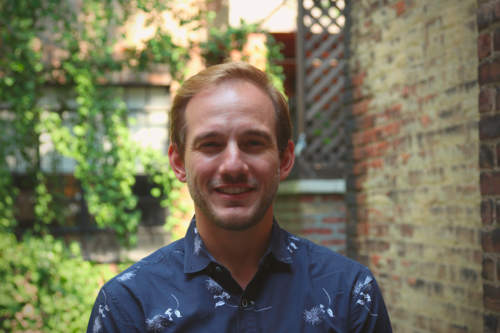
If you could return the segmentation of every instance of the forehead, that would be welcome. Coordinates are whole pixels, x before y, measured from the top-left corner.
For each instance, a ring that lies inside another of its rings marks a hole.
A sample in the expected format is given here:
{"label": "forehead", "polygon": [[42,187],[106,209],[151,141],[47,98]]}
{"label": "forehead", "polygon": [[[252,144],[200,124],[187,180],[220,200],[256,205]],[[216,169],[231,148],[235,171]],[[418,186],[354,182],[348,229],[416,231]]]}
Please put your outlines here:
{"label": "forehead", "polygon": [[251,82],[241,80],[233,82],[226,82],[202,91],[198,93],[191,99],[186,107],[185,118],[187,127],[186,142],[193,135],[205,130],[219,130],[225,132],[230,129],[236,129],[251,126],[270,131],[274,139],[275,137],[275,113],[273,104],[269,96],[261,89]]}

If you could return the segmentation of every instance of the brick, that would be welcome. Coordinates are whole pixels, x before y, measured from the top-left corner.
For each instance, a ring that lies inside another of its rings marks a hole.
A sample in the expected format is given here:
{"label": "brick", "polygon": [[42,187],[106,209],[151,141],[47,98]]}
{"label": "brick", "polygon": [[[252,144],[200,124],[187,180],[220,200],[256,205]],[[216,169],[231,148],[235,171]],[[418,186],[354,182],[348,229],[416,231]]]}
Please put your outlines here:
{"label": "brick", "polygon": [[500,81],[500,58],[496,58],[488,61],[480,65],[478,69],[478,81],[480,85],[497,82]]}
{"label": "brick", "polygon": [[303,229],[302,232],[304,235],[319,234],[331,234],[332,232],[332,230],[331,229],[315,228],[306,228],[308,229]]}
{"label": "brick", "polygon": [[497,264],[496,269],[497,282],[498,281],[500,281],[500,265]]}
{"label": "brick", "polygon": [[362,161],[364,162],[356,163],[353,168],[353,173],[354,175],[358,175],[365,174],[367,171],[368,166],[366,161]]}
{"label": "brick", "polygon": [[486,252],[500,252],[500,229],[496,228],[498,229],[488,230],[482,230],[481,235],[481,239],[483,250]]}
{"label": "brick", "polygon": [[491,169],[495,166],[494,162],[494,158],[493,147],[488,145],[482,145],[480,146],[479,157],[479,164],[481,168],[486,169]]}
{"label": "brick", "polygon": [[423,115],[420,119],[421,124],[423,128],[425,128],[429,126],[432,122],[429,116],[427,115]]}
{"label": "brick", "polygon": [[480,35],[478,39],[478,56],[479,60],[483,59],[491,54],[491,36],[488,32],[484,34]]}
{"label": "brick", "polygon": [[352,114],[355,115],[359,115],[367,112],[368,110],[368,106],[370,102],[370,100],[364,100],[354,104],[352,108]]}
{"label": "brick", "polygon": [[366,157],[376,157],[381,156],[386,153],[386,152],[390,146],[389,142],[385,141],[381,141],[383,142],[378,142],[372,145],[365,147],[365,153]]}
{"label": "brick", "polygon": [[401,235],[404,237],[413,237],[414,229],[415,228],[411,225],[407,224],[401,226]]}
{"label": "brick", "polygon": [[365,205],[366,201],[366,194],[364,193],[359,193],[357,194],[356,195],[356,201],[357,205],[361,206]]}
{"label": "brick", "polygon": [[493,200],[489,199],[483,199],[481,203],[481,216],[483,224],[490,224],[493,222],[494,210],[494,204]]}
{"label": "brick", "polygon": [[496,203],[496,221],[499,225],[500,223],[500,200],[497,200]]}
{"label": "brick", "polygon": [[362,85],[366,76],[366,72],[363,72],[356,75],[355,75],[351,78],[351,82],[353,86],[355,86]]}
{"label": "brick", "polygon": [[500,331],[500,327],[499,323],[500,323],[498,315],[484,314],[483,313],[484,333],[497,333]]}
{"label": "brick", "polygon": [[404,0],[401,0],[390,6],[396,10],[396,14],[397,16],[398,17],[404,14],[406,9],[406,4]]}
{"label": "brick", "polygon": [[364,183],[366,182],[367,178],[366,176],[361,176],[357,178],[355,182],[355,189],[358,190],[362,190],[363,188]]}
{"label": "brick", "polygon": [[365,152],[365,148],[363,147],[356,147],[358,148],[354,148],[353,155],[354,160],[357,161],[365,158],[366,156]]}
{"label": "brick", "polygon": [[302,195],[299,200],[301,201],[299,202],[304,202],[306,203],[315,201],[315,197],[312,195]]}
{"label": "brick", "polygon": [[435,333],[444,333],[445,331],[444,326],[444,322],[440,320],[435,318],[431,318],[430,321],[430,332]]}
{"label": "brick", "polygon": [[493,100],[494,90],[490,89],[482,89],[479,95],[479,112],[482,113],[491,111],[493,107]]}
{"label": "brick", "polygon": [[480,31],[486,28],[490,25],[496,22],[500,21],[500,1],[495,0],[490,2],[481,4],[477,12],[477,16],[478,30]]}
{"label": "brick", "polygon": [[484,283],[486,284],[483,284],[483,289],[484,297],[483,295],[484,304],[485,308],[491,309],[496,311],[500,311],[500,287],[495,286],[488,284]]}
{"label": "brick", "polygon": [[327,218],[323,218],[322,221],[323,223],[336,224],[345,224],[346,220],[346,218],[344,217],[329,217]]}
{"label": "brick", "polygon": [[481,192],[482,195],[496,195],[500,194],[500,172],[482,172],[480,176],[480,180]]}
{"label": "brick", "polygon": [[367,129],[372,128],[375,124],[376,116],[374,115],[371,115],[360,118],[358,118],[356,123],[357,125],[357,129]]}
{"label": "brick", "polygon": [[421,315],[416,315],[414,319],[413,326],[417,328],[426,329],[428,329],[429,325],[429,318]]}
{"label": "brick", "polygon": [[500,144],[499,142],[496,146],[496,165],[499,166],[500,166]]}
{"label": "brick", "polygon": [[493,41],[493,50],[496,51],[500,51],[500,29],[496,29],[494,32]]}
{"label": "brick", "polygon": [[462,268],[460,271],[460,281],[465,283],[474,284],[478,279],[478,275],[479,275],[477,270],[468,268]]}
{"label": "brick", "polygon": [[458,325],[453,325],[453,324],[449,326],[449,328],[448,333],[469,333],[469,331],[467,327],[466,326]]}
{"label": "brick", "polygon": [[334,245],[344,245],[346,244],[346,240],[344,239],[327,239],[329,240],[325,240],[321,241],[321,244],[325,246]]}
{"label": "brick", "polygon": [[479,123],[479,128],[480,138],[481,140],[485,140],[499,138],[500,136],[500,114],[484,117],[482,117]]}

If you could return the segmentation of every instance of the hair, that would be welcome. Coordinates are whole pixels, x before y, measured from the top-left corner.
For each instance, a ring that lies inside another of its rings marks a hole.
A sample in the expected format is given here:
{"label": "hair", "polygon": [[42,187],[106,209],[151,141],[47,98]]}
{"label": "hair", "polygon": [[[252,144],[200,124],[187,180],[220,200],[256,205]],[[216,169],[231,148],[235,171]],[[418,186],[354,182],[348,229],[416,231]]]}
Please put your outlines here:
{"label": "hair", "polygon": [[289,141],[292,137],[292,124],[287,101],[281,92],[272,84],[272,78],[262,71],[247,63],[243,62],[236,62],[228,60],[225,63],[209,67],[190,78],[180,87],[175,96],[173,102],[170,112],[170,135],[171,143],[177,144],[180,156],[184,159],[185,143],[187,128],[185,117],[185,111],[190,99],[200,92],[221,84],[229,82],[247,81],[254,84],[267,94],[271,100],[275,111],[275,127],[279,154],[280,158],[287,147]]}

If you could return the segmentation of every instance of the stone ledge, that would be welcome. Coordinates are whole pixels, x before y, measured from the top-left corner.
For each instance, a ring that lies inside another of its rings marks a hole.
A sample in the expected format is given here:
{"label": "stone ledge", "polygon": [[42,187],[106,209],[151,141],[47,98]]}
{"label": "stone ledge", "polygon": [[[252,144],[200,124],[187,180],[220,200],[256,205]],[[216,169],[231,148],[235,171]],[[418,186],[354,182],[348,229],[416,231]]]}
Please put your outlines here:
{"label": "stone ledge", "polygon": [[278,190],[277,195],[310,194],[322,194],[339,193],[341,194],[346,192],[346,183],[345,179],[304,179],[302,180],[294,180],[284,181],[280,183]]}

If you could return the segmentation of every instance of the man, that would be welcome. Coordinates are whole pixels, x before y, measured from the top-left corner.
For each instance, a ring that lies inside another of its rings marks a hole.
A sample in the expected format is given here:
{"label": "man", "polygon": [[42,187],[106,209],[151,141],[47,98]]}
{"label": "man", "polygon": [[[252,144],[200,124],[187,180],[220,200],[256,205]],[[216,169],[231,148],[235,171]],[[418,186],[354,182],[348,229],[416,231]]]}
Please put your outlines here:
{"label": "man", "polygon": [[374,277],[366,267],[304,239],[296,237],[281,229],[273,217],[273,202],[280,181],[288,176],[294,163],[294,146],[291,140],[292,128],[286,101],[263,72],[245,63],[231,62],[209,68],[186,81],[176,94],[171,111],[171,144],[169,148],[170,165],[180,181],[186,182],[195,205],[195,214],[185,238],[169,245],[142,260],[108,282],[99,292],[89,323],[89,332],[392,332],[386,308]]}

